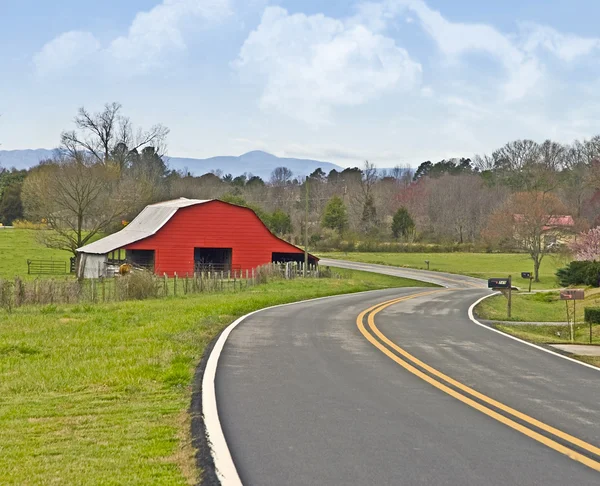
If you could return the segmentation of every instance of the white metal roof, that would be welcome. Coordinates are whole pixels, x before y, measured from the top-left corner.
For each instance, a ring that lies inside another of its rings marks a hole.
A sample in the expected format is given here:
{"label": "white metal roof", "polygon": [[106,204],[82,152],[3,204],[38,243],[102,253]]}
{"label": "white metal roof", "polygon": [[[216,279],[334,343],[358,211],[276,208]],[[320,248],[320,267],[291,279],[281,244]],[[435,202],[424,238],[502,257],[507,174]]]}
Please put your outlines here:
{"label": "white metal roof", "polygon": [[142,212],[128,225],[120,231],[76,250],[81,253],[98,254],[106,254],[153,235],[169,221],[174,215],[178,209],[210,202],[212,200],[199,200],[193,199],[182,198],[174,200],[167,201],[146,206]]}

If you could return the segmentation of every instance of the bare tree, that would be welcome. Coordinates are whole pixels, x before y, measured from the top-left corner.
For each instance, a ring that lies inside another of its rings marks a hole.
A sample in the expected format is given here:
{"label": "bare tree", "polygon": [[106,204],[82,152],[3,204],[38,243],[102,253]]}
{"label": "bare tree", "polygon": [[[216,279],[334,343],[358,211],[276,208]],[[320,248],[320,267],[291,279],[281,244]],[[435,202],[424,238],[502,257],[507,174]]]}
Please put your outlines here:
{"label": "bare tree", "polygon": [[47,246],[67,250],[76,255],[76,250],[87,243],[99,233],[107,230],[116,223],[136,205],[136,190],[129,188],[119,178],[118,171],[114,168],[95,161],[68,158],[44,163],[31,170],[23,185],[22,197],[26,214],[30,219],[46,222],[52,231],[48,233],[44,232],[44,242]]}
{"label": "bare tree", "polygon": [[485,226],[490,214],[501,204],[505,197],[503,188],[487,188],[480,176],[474,175],[450,175],[446,174],[438,179],[427,180],[428,212],[431,233],[445,240],[450,239],[459,243],[474,242],[478,239],[482,230]]}
{"label": "bare tree", "polygon": [[271,178],[271,184],[276,187],[280,187],[289,184],[293,176],[293,172],[289,168],[285,167],[277,167],[272,171]]}
{"label": "bare tree", "polygon": [[166,138],[169,132],[168,128],[158,124],[146,131],[139,129],[135,131],[129,118],[120,114],[122,106],[118,103],[114,102],[106,104],[101,112],[93,114],[81,107],[74,121],[78,130],[66,131],[61,134],[61,147],[73,160],[89,155],[99,162],[106,164],[113,160],[122,170],[126,164],[128,155],[144,147],[151,146],[162,155]]}
{"label": "bare tree", "polygon": [[539,282],[539,269],[544,256],[550,252],[560,236],[573,230],[573,227],[568,224],[569,218],[565,217],[566,209],[563,203],[554,194],[538,191],[517,193],[508,200],[506,204],[491,217],[485,234],[486,239],[492,243],[497,244],[503,241],[509,244],[512,248],[522,250],[528,253],[533,261],[535,282]]}

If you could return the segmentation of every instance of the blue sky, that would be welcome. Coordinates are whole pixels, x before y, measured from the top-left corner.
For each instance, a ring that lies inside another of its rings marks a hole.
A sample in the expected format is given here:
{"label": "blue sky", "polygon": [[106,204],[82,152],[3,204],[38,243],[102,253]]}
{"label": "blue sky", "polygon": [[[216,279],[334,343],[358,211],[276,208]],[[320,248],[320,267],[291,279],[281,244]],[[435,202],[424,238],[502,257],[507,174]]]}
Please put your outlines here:
{"label": "blue sky", "polygon": [[0,141],[2,149],[56,147],[62,129],[70,129],[78,106],[98,111],[105,102],[120,101],[124,111],[139,127],[161,122],[170,128],[169,154],[173,156],[204,157],[264,150],[280,155],[316,158],[349,166],[368,159],[381,166],[416,165],[424,160],[486,153],[517,137],[566,142],[600,133],[600,35],[595,24],[600,15],[600,1],[509,0],[501,2],[422,0],[139,0],[120,1],[40,0],[0,0]]}

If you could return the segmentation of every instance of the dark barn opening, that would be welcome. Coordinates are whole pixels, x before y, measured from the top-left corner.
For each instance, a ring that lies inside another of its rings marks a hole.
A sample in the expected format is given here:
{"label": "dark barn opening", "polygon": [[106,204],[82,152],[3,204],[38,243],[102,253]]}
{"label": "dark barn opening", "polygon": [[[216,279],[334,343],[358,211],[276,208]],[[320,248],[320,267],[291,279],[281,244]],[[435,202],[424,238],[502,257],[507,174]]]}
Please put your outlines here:
{"label": "dark barn opening", "polygon": [[[272,263],[284,263],[289,262],[304,263],[304,253],[292,253],[272,252]],[[309,265],[313,265],[317,263],[316,259],[309,254],[308,261]]]}
{"label": "dark barn opening", "polygon": [[135,267],[139,267],[143,268],[154,271],[155,257],[155,250],[127,250],[126,253],[126,261]]}
{"label": "dark barn opening", "polygon": [[232,248],[194,248],[194,261],[195,271],[228,271],[232,270],[231,263],[232,265]]}

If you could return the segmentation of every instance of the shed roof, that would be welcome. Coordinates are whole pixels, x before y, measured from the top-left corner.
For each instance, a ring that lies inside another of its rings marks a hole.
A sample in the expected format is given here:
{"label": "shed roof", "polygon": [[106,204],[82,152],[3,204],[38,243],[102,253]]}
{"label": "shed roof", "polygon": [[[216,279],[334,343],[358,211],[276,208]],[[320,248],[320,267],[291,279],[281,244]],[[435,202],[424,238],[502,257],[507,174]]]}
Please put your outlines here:
{"label": "shed roof", "polygon": [[213,200],[200,200],[194,199],[181,198],[146,206],[138,216],[128,225],[120,231],[76,250],[81,253],[96,254],[106,254],[153,235],[161,229],[174,215],[178,209],[206,203]]}

